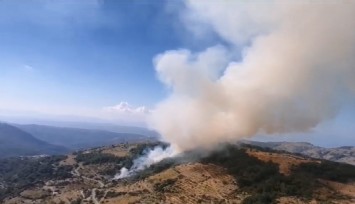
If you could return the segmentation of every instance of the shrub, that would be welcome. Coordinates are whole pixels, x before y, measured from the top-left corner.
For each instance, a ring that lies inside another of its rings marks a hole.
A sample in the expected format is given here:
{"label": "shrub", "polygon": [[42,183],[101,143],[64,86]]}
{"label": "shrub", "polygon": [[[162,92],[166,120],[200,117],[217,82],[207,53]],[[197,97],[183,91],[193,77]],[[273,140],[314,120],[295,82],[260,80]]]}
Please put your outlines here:
{"label": "shrub", "polygon": [[16,195],[24,189],[50,179],[63,179],[71,177],[70,171],[73,169],[69,166],[58,166],[59,162],[66,157],[64,156],[53,156],[49,157],[33,158],[28,157],[22,158],[9,158],[0,160],[0,178],[7,186],[6,190],[0,191],[0,201],[6,197],[12,195]]}
{"label": "shrub", "polygon": [[178,180],[176,179],[168,179],[166,180],[161,183],[156,183],[154,186],[155,191],[162,192],[164,192],[168,190],[168,188],[175,184],[175,182]]}
{"label": "shrub", "polygon": [[120,157],[115,156],[111,154],[109,154],[96,152],[92,152],[90,153],[81,153],[76,156],[77,163],[78,162],[83,162],[84,165],[93,164],[114,163],[119,163],[125,159],[126,158]]}
{"label": "shrub", "polygon": [[[214,152],[208,156],[203,158],[201,162],[208,163],[213,163],[225,167],[229,173],[235,176],[241,191],[247,192],[251,194],[251,196],[245,199],[242,203],[261,203],[265,204],[270,203],[274,203],[277,198],[283,196],[298,196],[307,199],[311,198],[317,180],[308,173],[301,172],[297,172],[289,176],[285,176],[279,173],[278,165],[270,162],[263,162],[254,157],[248,155],[245,148],[240,148],[233,145],[227,145],[223,150]],[[263,151],[268,151],[264,149]]]}

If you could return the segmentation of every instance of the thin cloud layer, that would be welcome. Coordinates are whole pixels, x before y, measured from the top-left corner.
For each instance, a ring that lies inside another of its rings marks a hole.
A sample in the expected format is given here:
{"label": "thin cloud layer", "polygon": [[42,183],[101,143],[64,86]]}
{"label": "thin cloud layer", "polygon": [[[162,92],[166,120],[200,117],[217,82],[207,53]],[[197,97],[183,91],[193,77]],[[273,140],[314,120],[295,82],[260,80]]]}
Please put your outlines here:
{"label": "thin cloud layer", "polygon": [[136,107],[126,102],[123,101],[118,104],[113,106],[105,107],[102,110],[100,114],[102,118],[104,118],[112,121],[116,123],[127,124],[131,125],[146,126],[146,122],[147,118],[151,112],[147,107],[143,106],[138,106]]}
{"label": "thin cloud layer", "polygon": [[131,105],[127,102],[120,102],[120,103],[114,106],[106,107],[104,109],[105,111],[112,112],[120,113],[131,114],[148,114],[149,112],[149,111],[145,106],[141,106],[135,107]]}

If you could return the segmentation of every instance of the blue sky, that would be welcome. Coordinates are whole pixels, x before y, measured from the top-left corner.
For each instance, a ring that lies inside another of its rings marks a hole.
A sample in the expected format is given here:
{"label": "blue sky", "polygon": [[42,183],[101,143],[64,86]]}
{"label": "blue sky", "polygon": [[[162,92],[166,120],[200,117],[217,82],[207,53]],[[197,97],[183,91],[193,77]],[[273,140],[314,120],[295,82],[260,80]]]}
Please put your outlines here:
{"label": "blue sky", "polygon": [[178,2],[170,3],[169,7],[162,1],[97,1],[91,0],[71,1],[67,0],[61,1],[30,0],[26,1],[13,0],[0,1],[0,72],[0,88],[2,109],[26,110],[40,110],[46,107],[45,111],[63,112],[79,108],[97,109],[117,104],[122,101],[127,101],[135,106],[143,105],[151,107],[165,96],[167,91],[156,78],[152,62],[153,57],[163,51],[187,45],[184,28],[178,19],[177,11],[182,5]]}

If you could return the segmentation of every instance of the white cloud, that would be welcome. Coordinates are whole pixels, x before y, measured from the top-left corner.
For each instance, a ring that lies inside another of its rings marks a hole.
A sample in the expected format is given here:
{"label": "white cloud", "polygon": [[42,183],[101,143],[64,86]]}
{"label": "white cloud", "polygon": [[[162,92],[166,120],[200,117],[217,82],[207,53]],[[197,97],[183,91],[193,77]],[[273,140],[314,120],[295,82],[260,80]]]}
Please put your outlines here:
{"label": "white cloud", "polygon": [[127,102],[126,102],[123,101],[118,104],[113,106],[105,107],[104,106],[104,111],[108,112],[126,114],[147,114],[151,111],[149,109],[144,106],[141,106],[135,107],[131,105]]}
{"label": "white cloud", "polygon": [[100,115],[102,119],[103,118],[110,121],[115,123],[131,125],[140,126],[146,126],[147,117],[150,115],[151,111],[147,107],[143,106],[134,106],[128,103],[128,102],[123,101],[118,104],[113,106],[104,107],[99,115],[98,113],[97,116]]}

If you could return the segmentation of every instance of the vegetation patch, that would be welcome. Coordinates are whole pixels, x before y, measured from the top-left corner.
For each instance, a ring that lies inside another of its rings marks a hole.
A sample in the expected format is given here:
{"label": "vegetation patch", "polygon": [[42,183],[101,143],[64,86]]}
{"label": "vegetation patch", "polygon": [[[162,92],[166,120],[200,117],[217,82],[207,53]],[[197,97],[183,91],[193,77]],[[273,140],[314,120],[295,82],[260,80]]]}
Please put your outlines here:
{"label": "vegetation patch", "polygon": [[160,192],[169,192],[171,186],[173,186],[177,180],[178,179],[169,179],[165,180],[159,183],[156,183],[154,186],[155,191]]}
{"label": "vegetation patch", "polygon": [[320,178],[333,181],[342,182],[342,183],[347,182],[350,180],[355,180],[355,168],[353,165],[342,163],[340,163],[324,160],[320,163],[304,163],[294,168],[293,171],[298,172],[306,172],[310,175],[314,177]]}
{"label": "vegetation patch", "polygon": [[118,157],[111,154],[95,152],[91,152],[89,153],[81,153],[77,154],[76,158],[75,158],[77,162],[81,162],[85,165],[92,164],[96,164],[115,163],[119,163],[126,159],[123,157]]}
{"label": "vegetation patch", "polygon": [[113,198],[124,195],[125,194],[127,193],[123,192],[119,192],[113,191],[108,191],[106,195],[106,198]]}
{"label": "vegetation patch", "polygon": [[343,182],[355,178],[355,167],[349,165],[332,162],[324,161],[320,163],[304,163],[292,169],[291,175],[287,176],[280,174],[278,165],[270,162],[264,162],[246,154],[246,148],[241,148],[234,145],[227,145],[223,150],[217,151],[202,159],[202,163],[212,163],[222,166],[227,169],[228,172],[235,177],[242,192],[247,192],[252,195],[243,201],[244,204],[267,203],[275,203],[277,198],[284,196],[295,196],[307,200],[311,199],[316,189],[322,185],[317,181],[320,178]]}
{"label": "vegetation patch", "polygon": [[8,186],[4,189],[0,189],[0,202],[6,197],[12,195],[17,195],[25,189],[29,187],[32,187],[47,180],[54,179],[60,180],[61,179],[69,178],[72,176],[70,173],[73,167],[69,166],[59,166],[59,162],[65,158],[65,156],[53,156],[49,157],[44,157],[38,158],[24,157],[20,158],[18,157],[14,158],[0,159],[0,179]]}

